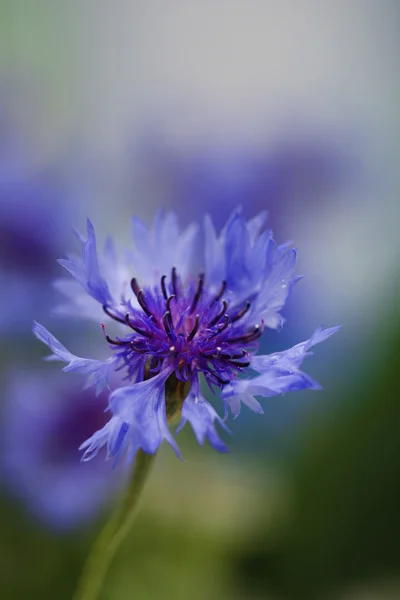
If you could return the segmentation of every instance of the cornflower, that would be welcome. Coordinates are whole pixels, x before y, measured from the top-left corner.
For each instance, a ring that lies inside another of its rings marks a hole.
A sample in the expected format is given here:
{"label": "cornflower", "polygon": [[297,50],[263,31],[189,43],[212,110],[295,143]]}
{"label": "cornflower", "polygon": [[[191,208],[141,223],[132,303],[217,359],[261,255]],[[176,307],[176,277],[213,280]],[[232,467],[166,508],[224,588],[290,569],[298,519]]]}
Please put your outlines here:
{"label": "cornflower", "polygon": [[[258,413],[264,412],[256,396],[266,397],[304,389],[320,390],[320,385],[300,368],[311,348],[334,334],[339,328],[317,329],[310,338],[288,350],[268,355],[257,355],[260,339],[270,329],[280,329],[284,322],[281,312],[294,285],[301,278],[295,275],[296,251],[289,243],[277,245],[270,230],[264,228],[266,212],[247,221],[238,207],[218,235],[210,218],[205,216],[203,253],[197,239],[198,227],[192,224],[181,233],[175,214],[159,212],[151,229],[136,217],[131,223],[135,249],[119,256],[111,240],[107,239],[102,255],[98,256],[95,232],[91,222],[87,221],[87,238],[79,236],[82,252],[59,262],[75,279],[60,279],[56,285],[68,299],[58,310],[76,316],[92,318],[101,326],[110,353],[105,359],[81,358],[71,353],[42,325],[35,323],[33,333],[52,350],[49,360],[60,360],[67,363],[63,370],[80,372],[88,376],[87,385],[95,385],[98,392],[112,385],[112,374],[118,371],[124,374],[124,385],[110,389],[108,406],[111,416],[108,422],[81,445],[84,460],[90,460],[106,445],[108,456],[117,461],[124,455],[129,463],[141,449],[145,454],[155,454],[165,439],[180,458],[180,453],[176,440],[169,426],[176,417],[181,418],[175,434],[189,421],[199,444],[207,439],[216,450],[223,452],[227,449],[217,430],[216,424],[227,430],[226,421],[230,410],[236,418],[243,404]],[[220,416],[201,391],[200,381],[205,382],[213,393],[220,393],[225,415]],[[108,327],[115,324],[116,333],[109,334]],[[195,258],[203,257],[197,270]]]}

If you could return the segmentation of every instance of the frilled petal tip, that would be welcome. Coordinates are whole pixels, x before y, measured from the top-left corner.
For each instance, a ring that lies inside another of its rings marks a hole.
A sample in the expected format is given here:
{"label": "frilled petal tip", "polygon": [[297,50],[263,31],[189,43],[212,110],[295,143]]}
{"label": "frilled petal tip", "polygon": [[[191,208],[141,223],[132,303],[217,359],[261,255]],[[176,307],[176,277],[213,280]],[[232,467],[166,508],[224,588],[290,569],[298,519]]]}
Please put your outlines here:
{"label": "frilled petal tip", "polygon": [[179,227],[177,215],[172,212],[166,212],[159,210],[156,215],[153,227],[149,228],[139,218],[134,217],[132,221],[132,233],[136,250],[133,261],[138,275],[141,281],[153,284],[154,279],[171,270],[174,265],[182,277],[186,277],[190,270],[192,257],[195,250],[197,234],[199,229],[197,224],[191,224],[182,232]]}
{"label": "frilled petal tip", "polygon": [[251,379],[234,380],[225,386],[222,392],[222,398],[225,404],[225,417],[230,409],[236,418],[240,412],[241,403],[245,404],[255,412],[262,413],[262,408],[254,396],[269,397],[292,391],[298,391],[304,389],[320,390],[322,386],[310,376],[299,369],[305,357],[311,354],[309,351],[311,347],[327,339],[339,330],[340,326],[325,329],[321,326],[314,333],[310,339],[297,345],[286,351],[269,355],[251,357],[251,367],[261,374]]}
{"label": "frilled petal tip", "polygon": [[179,458],[181,458],[178,446],[168,428],[165,401],[165,382],[171,371],[163,371],[151,379],[118,389],[111,393],[109,407],[113,415],[109,422],[81,445],[80,450],[86,450],[81,460],[86,461],[94,457],[103,446],[107,446],[107,453],[108,457],[114,458],[115,463],[124,455],[128,464],[131,462],[140,448],[147,454],[155,454],[160,446],[164,439],[170,444]]}
{"label": "frilled petal tip", "polygon": [[278,245],[274,240],[271,231],[267,229],[262,231],[267,215],[263,212],[247,222],[239,206],[232,214],[218,236],[210,219],[207,215],[204,223],[205,233],[205,263],[208,282],[212,289],[217,288],[221,281],[226,281],[227,289],[234,294],[235,303],[240,304],[252,296],[252,307],[245,319],[250,322],[263,322],[265,327],[273,329],[281,329],[284,321],[280,313],[293,287],[300,279],[294,275],[297,252],[287,244]]}
{"label": "frilled petal tip", "polygon": [[193,380],[190,391],[183,404],[181,421],[177,429],[177,433],[182,429],[186,422],[190,423],[198,443],[202,446],[206,438],[214,449],[220,452],[224,453],[228,452],[228,448],[220,438],[215,427],[215,422],[218,422],[225,431],[230,433],[230,431],[212,406],[201,394],[198,379]]}
{"label": "frilled petal tip", "polygon": [[109,378],[116,367],[117,361],[116,357],[111,357],[103,361],[78,357],[70,352],[43,326],[35,321],[32,329],[36,338],[48,346],[53,353],[46,357],[45,360],[66,362],[67,364],[63,369],[64,372],[74,371],[88,376],[86,387],[91,386],[95,386],[97,395],[108,385]]}
{"label": "frilled petal tip", "polygon": [[305,357],[312,354],[309,350],[314,346],[324,341],[341,329],[341,325],[325,329],[324,330],[322,324],[312,335],[308,340],[304,341],[285,351],[266,355],[256,355],[251,358],[251,367],[256,371],[260,373],[267,372],[269,369],[274,368],[290,372],[300,367]]}
{"label": "frilled petal tip", "polygon": [[105,280],[101,273],[97,252],[96,238],[93,225],[89,219],[87,221],[87,237],[86,241],[81,235],[80,237],[82,245],[82,257],[76,256],[71,256],[67,259],[61,259],[57,262],[62,266],[73,276],[89,295],[102,305],[106,305],[112,301],[112,296]]}

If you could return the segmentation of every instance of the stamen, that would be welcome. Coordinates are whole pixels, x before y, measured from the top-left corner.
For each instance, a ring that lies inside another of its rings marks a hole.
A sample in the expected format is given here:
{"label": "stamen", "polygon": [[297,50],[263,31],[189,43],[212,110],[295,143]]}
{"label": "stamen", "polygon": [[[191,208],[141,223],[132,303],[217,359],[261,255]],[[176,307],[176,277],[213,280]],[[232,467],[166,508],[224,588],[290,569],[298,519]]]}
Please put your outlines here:
{"label": "stamen", "polygon": [[249,333],[249,337],[250,341],[254,341],[261,337],[261,336],[263,333],[263,327],[261,327],[258,325],[256,325],[253,332],[250,335]]}
{"label": "stamen", "polygon": [[144,294],[143,289],[140,289],[137,294],[137,299],[141,307],[146,314],[150,317],[152,317],[152,313],[150,311],[147,306],[144,298]]}
{"label": "stamen", "polygon": [[230,360],[230,364],[235,366],[238,367],[244,368],[250,366],[250,361],[249,361],[242,363],[241,363],[237,361],[232,360],[231,362]]}
{"label": "stamen", "polygon": [[198,331],[200,318],[199,314],[197,314],[196,317],[194,326],[187,338],[188,343],[189,342],[192,341],[192,340],[197,332]]}
{"label": "stamen", "polygon": [[146,354],[147,350],[139,348],[134,345],[134,342],[130,342],[130,349],[135,352],[138,353],[142,354]]}
{"label": "stamen", "polygon": [[129,342],[114,340],[107,334],[105,325],[103,324],[101,324],[102,329],[107,342],[113,345],[127,345]]}
{"label": "stamen", "polygon": [[166,302],[166,310],[169,312],[171,312],[171,303],[175,296],[174,294],[173,294],[169,296]]}
{"label": "stamen", "polygon": [[168,311],[164,314],[163,318],[163,322],[164,328],[168,336],[168,337],[172,337],[172,328],[171,315],[169,311]]}
{"label": "stamen", "polygon": [[135,296],[138,296],[139,290],[140,292],[140,287],[136,279],[137,278],[132,278],[131,281],[131,286],[133,293],[134,291]]}
{"label": "stamen", "polygon": [[133,329],[133,330],[139,334],[148,338],[150,338],[152,337],[150,333],[133,324],[130,320],[130,316],[128,312],[125,317],[125,321],[127,325]]}
{"label": "stamen", "polygon": [[235,322],[240,319],[247,313],[250,308],[251,304],[249,301],[247,301],[245,307],[244,307],[235,315],[231,317],[232,324],[234,322]]}
{"label": "stamen", "polygon": [[197,305],[201,295],[203,289],[204,283],[204,273],[200,273],[199,277],[198,278],[198,284],[196,292],[190,309],[190,313],[191,315],[194,311]]}
{"label": "stamen", "polygon": [[125,320],[111,313],[109,309],[106,305],[103,305],[102,307],[104,312],[111,318],[117,321],[118,322],[125,324]]}
{"label": "stamen", "polygon": [[[224,323],[209,337],[211,338],[216,336],[223,332],[228,326],[230,321],[230,319],[228,315],[226,313],[224,317]],[[228,341],[231,342],[231,340]]]}
{"label": "stamen", "polygon": [[207,359],[215,359],[216,357],[216,355],[211,353],[212,354],[208,353],[200,353],[200,356]]}
{"label": "stamen", "polygon": [[261,327],[257,324],[252,331],[242,336],[231,338],[229,339],[229,343],[247,343],[253,341],[257,339],[262,335],[263,331]]}
{"label": "stamen", "polygon": [[214,371],[213,371],[209,373],[211,374],[210,375],[216,379],[220,384],[224,385],[230,383],[230,380],[226,380],[221,377]]}
{"label": "stamen", "polygon": [[171,275],[173,292],[177,298],[178,295],[177,292],[177,274],[176,267],[173,267],[171,271]]}
{"label": "stamen", "polygon": [[163,275],[161,278],[161,286],[163,295],[165,300],[167,301],[168,297],[166,286],[166,275]]}
{"label": "stamen", "polygon": [[220,300],[225,291],[227,283],[225,280],[223,280],[221,286],[221,287],[217,295],[214,299],[213,302],[216,302]]}
{"label": "stamen", "polygon": [[223,304],[222,308],[218,314],[212,320],[207,326],[209,328],[213,327],[222,317],[226,311],[228,304],[226,300],[223,300],[222,303]]}
{"label": "stamen", "polygon": [[220,357],[224,359],[232,360],[233,359],[240,359],[247,355],[247,353],[244,349],[242,352],[235,354],[220,353],[219,356]]}

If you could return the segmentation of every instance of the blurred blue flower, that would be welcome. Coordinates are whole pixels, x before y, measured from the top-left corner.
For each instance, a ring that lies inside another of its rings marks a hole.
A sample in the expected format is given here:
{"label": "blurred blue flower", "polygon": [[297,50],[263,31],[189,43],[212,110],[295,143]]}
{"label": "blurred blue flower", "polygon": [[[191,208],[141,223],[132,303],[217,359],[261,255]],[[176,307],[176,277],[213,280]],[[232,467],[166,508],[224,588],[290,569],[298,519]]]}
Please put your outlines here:
{"label": "blurred blue flower", "polygon": [[[71,353],[40,324],[34,324],[35,336],[49,346],[52,352],[48,359],[66,362],[65,371],[79,372],[88,375],[87,385],[95,385],[98,392],[109,384],[111,374],[116,371],[124,371],[128,384],[113,390],[109,397],[110,421],[81,445],[85,460],[92,459],[104,445],[115,460],[124,454],[130,462],[139,448],[148,453],[155,453],[165,438],[179,456],[179,450],[168,425],[171,408],[180,399],[181,428],[188,420],[200,444],[206,439],[219,451],[227,450],[216,430],[216,422],[224,427],[229,410],[237,417],[242,402],[259,414],[263,411],[255,396],[272,396],[293,390],[321,388],[318,383],[299,369],[311,347],[332,335],[338,328],[318,329],[309,340],[278,354],[257,356],[258,342],[266,328],[281,329],[284,321],[280,313],[292,288],[299,278],[294,275],[296,252],[289,244],[277,245],[270,230],[264,230],[265,212],[246,222],[241,210],[236,209],[218,236],[210,218],[206,217],[204,225],[205,243],[202,269],[197,278],[193,274],[192,256],[198,253],[196,226],[191,225],[181,233],[175,215],[159,213],[151,231],[138,219],[133,219],[132,230],[136,252],[119,255],[109,239],[103,256],[99,259],[93,225],[88,221],[87,238],[81,237],[82,253],[59,262],[74,277],[58,283],[69,299],[63,309],[99,320],[107,316],[121,331],[113,338],[102,327],[112,354],[103,360],[81,358]],[[202,378],[213,392],[220,390],[225,409],[225,419],[221,418],[199,391]],[[237,378],[252,371],[259,373],[249,381]],[[173,387],[172,399],[165,391]]]}
{"label": "blurred blue flower", "polygon": [[32,515],[45,524],[57,530],[64,530],[78,526],[96,517],[121,479],[121,473],[111,469],[109,464],[97,459],[82,467],[79,462],[78,444],[95,429],[104,425],[107,420],[104,410],[107,404],[105,393],[99,397],[90,389],[82,391],[81,386],[71,379],[66,380],[61,374],[45,374],[41,371],[25,370],[11,373],[6,390],[2,418],[2,442],[1,465],[3,483],[11,494],[23,501]]}
{"label": "blurred blue flower", "polygon": [[14,334],[28,331],[33,317],[32,310],[42,306],[47,313],[52,294],[48,285],[49,279],[55,275],[54,266],[56,257],[60,255],[67,239],[67,224],[75,202],[77,182],[68,173],[68,161],[56,160],[51,163],[41,164],[27,140],[21,133],[4,115],[0,114],[0,284],[2,291],[0,302],[0,332]]}
{"label": "blurred blue flower", "polygon": [[141,142],[135,161],[141,165],[142,180],[148,194],[148,187],[156,186],[156,197],[163,196],[166,205],[178,210],[184,218],[196,219],[208,211],[218,227],[222,226],[227,216],[238,205],[245,205],[246,211],[255,212],[267,206],[273,221],[281,227],[281,222],[288,219],[288,213],[298,205],[311,208],[329,194],[348,185],[355,178],[358,168],[348,140],[341,139],[329,132],[308,131],[296,135],[283,132],[268,144],[245,143],[238,140],[228,147],[226,143],[182,148],[164,145],[161,139],[149,139]]}

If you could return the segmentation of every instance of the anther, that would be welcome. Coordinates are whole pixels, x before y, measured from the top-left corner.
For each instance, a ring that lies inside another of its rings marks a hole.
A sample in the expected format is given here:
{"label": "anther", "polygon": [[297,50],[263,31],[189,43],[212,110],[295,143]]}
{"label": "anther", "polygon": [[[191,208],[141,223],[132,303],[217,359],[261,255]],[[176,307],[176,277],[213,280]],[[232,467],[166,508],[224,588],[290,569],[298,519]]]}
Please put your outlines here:
{"label": "anther", "polygon": [[190,313],[193,313],[196,308],[202,292],[204,284],[204,273],[200,273],[198,279],[198,283],[195,295],[190,309]]}
{"label": "anther", "polygon": [[247,343],[253,341],[254,341],[259,338],[262,334],[263,333],[263,329],[257,324],[252,331],[242,336],[231,338],[229,339],[229,343]]}
{"label": "anther", "polygon": [[130,342],[130,349],[135,352],[137,353],[144,354],[146,353],[146,350],[139,348],[134,345],[134,342]]}
{"label": "anther", "polygon": [[134,291],[135,296],[138,296],[139,290],[140,292],[140,287],[136,279],[137,278],[132,278],[131,281],[131,286],[133,293]]}
{"label": "anther", "polygon": [[239,353],[234,354],[220,353],[219,356],[224,359],[230,360],[235,359],[240,359],[247,355],[247,352],[244,350]]}
{"label": "anther", "polygon": [[143,289],[139,289],[139,290],[137,293],[137,299],[141,307],[146,314],[150,317],[152,317],[152,314],[148,308],[144,298],[144,294]]}
{"label": "anther", "polygon": [[177,276],[176,267],[173,267],[171,271],[171,275],[173,292],[177,298]]}
{"label": "anther", "polygon": [[247,361],[243,363],[237,361],[231,360],[230,363],[231,365],[242,368],[249,367],[250,365],[250,361]]}
{"label": "anther", "polygon": [[220,311],[208,325],[207,327],[210,328],[214,326],[222,317],[225,314],[228,304],[226,300],[222,300],[222,304],[223,304],[222,308]]}
{"label": "anther", "polygon": [[198,313],[196,316],[195,323],[190,333],[187,338],[187,341],[190,342],[194,337],[198,330],[199,326],[200,317]]}
{"label": "anther", "polygon": [[137,326],[130,321],[130,316],[128,312],[125,317],[125,321],[127,325],[133,329],[133,330],[139,334],[148,338],[152,337],[151,336],[151,334]]}
{"label": "anther", "polygon": [[230,383],[230,380],[226,380],[221,377],[215,372],[214,371],[210,374],[222,385],[224,385]]}
{"label": "anther", "polygon": [[129,342],[120,341],[118,340],[114,340],[107,334],[106,329],[104,324],[101,324],[102,329],[105,337],[108,343],[114,345],[125,345],[129,343]]}
{"label": "anther", "polygon": [[163,318],[163,322],[164,328],[169,338],[170,336],[171,338],[172,330],[171,316],[169,311],[168,311],[164,314]]}
{"label": "anther", "polygon": [[163,275],[161,278],[161,286],[163,295],[165,300],[167,301],[168,297],[166,286],[166,275]]}
{"label": "anther", "polygon": [[206,359],[215,359],[216,357],[216,355],[211,353],[200,353],[200,356]]}
{"label": "anther", "polygon": [[118,322],[123,323],[125,323],[124,319],[121,318],[111,313],[109,309],[106,305],[105,305],[102,306],[104,312],[111,318]]}
{"label": "anther", "polygon": [[250,341],[254,341],[260,337],[262,337],[261,336],[263,332],[263,327],[259,326],[261,325],[256,325],[254,328],[253,332],[250,332],[250,334],[248,334]]}
{"label": "anther", "polygon": [[170,312],[171,312],[171,303],[175,296],[174,294],[173,294],[169,296],[166,301],[166,310]]}
{"label": "anther", "polygon": [[229,315],[225,315],[224,320],[224,321],[220,327],[218,327],[217,332],[217,336],[220,332],[221,333],[228,327],[229,323]]}
{"label": "anther", "polygon": [[231,318],[232,323],[237,321],[243,317],[248,311],[250,309],[251,303],[248,301],[247,301],[245,306],[233,316]]}
{"label": "anther", "polygon": [[224,280],[223,279],[221,286],[221,287],[217,295],[214,299],[213,302],[216,302],[220,300],[224,293],[226,288],[227,282]]}

